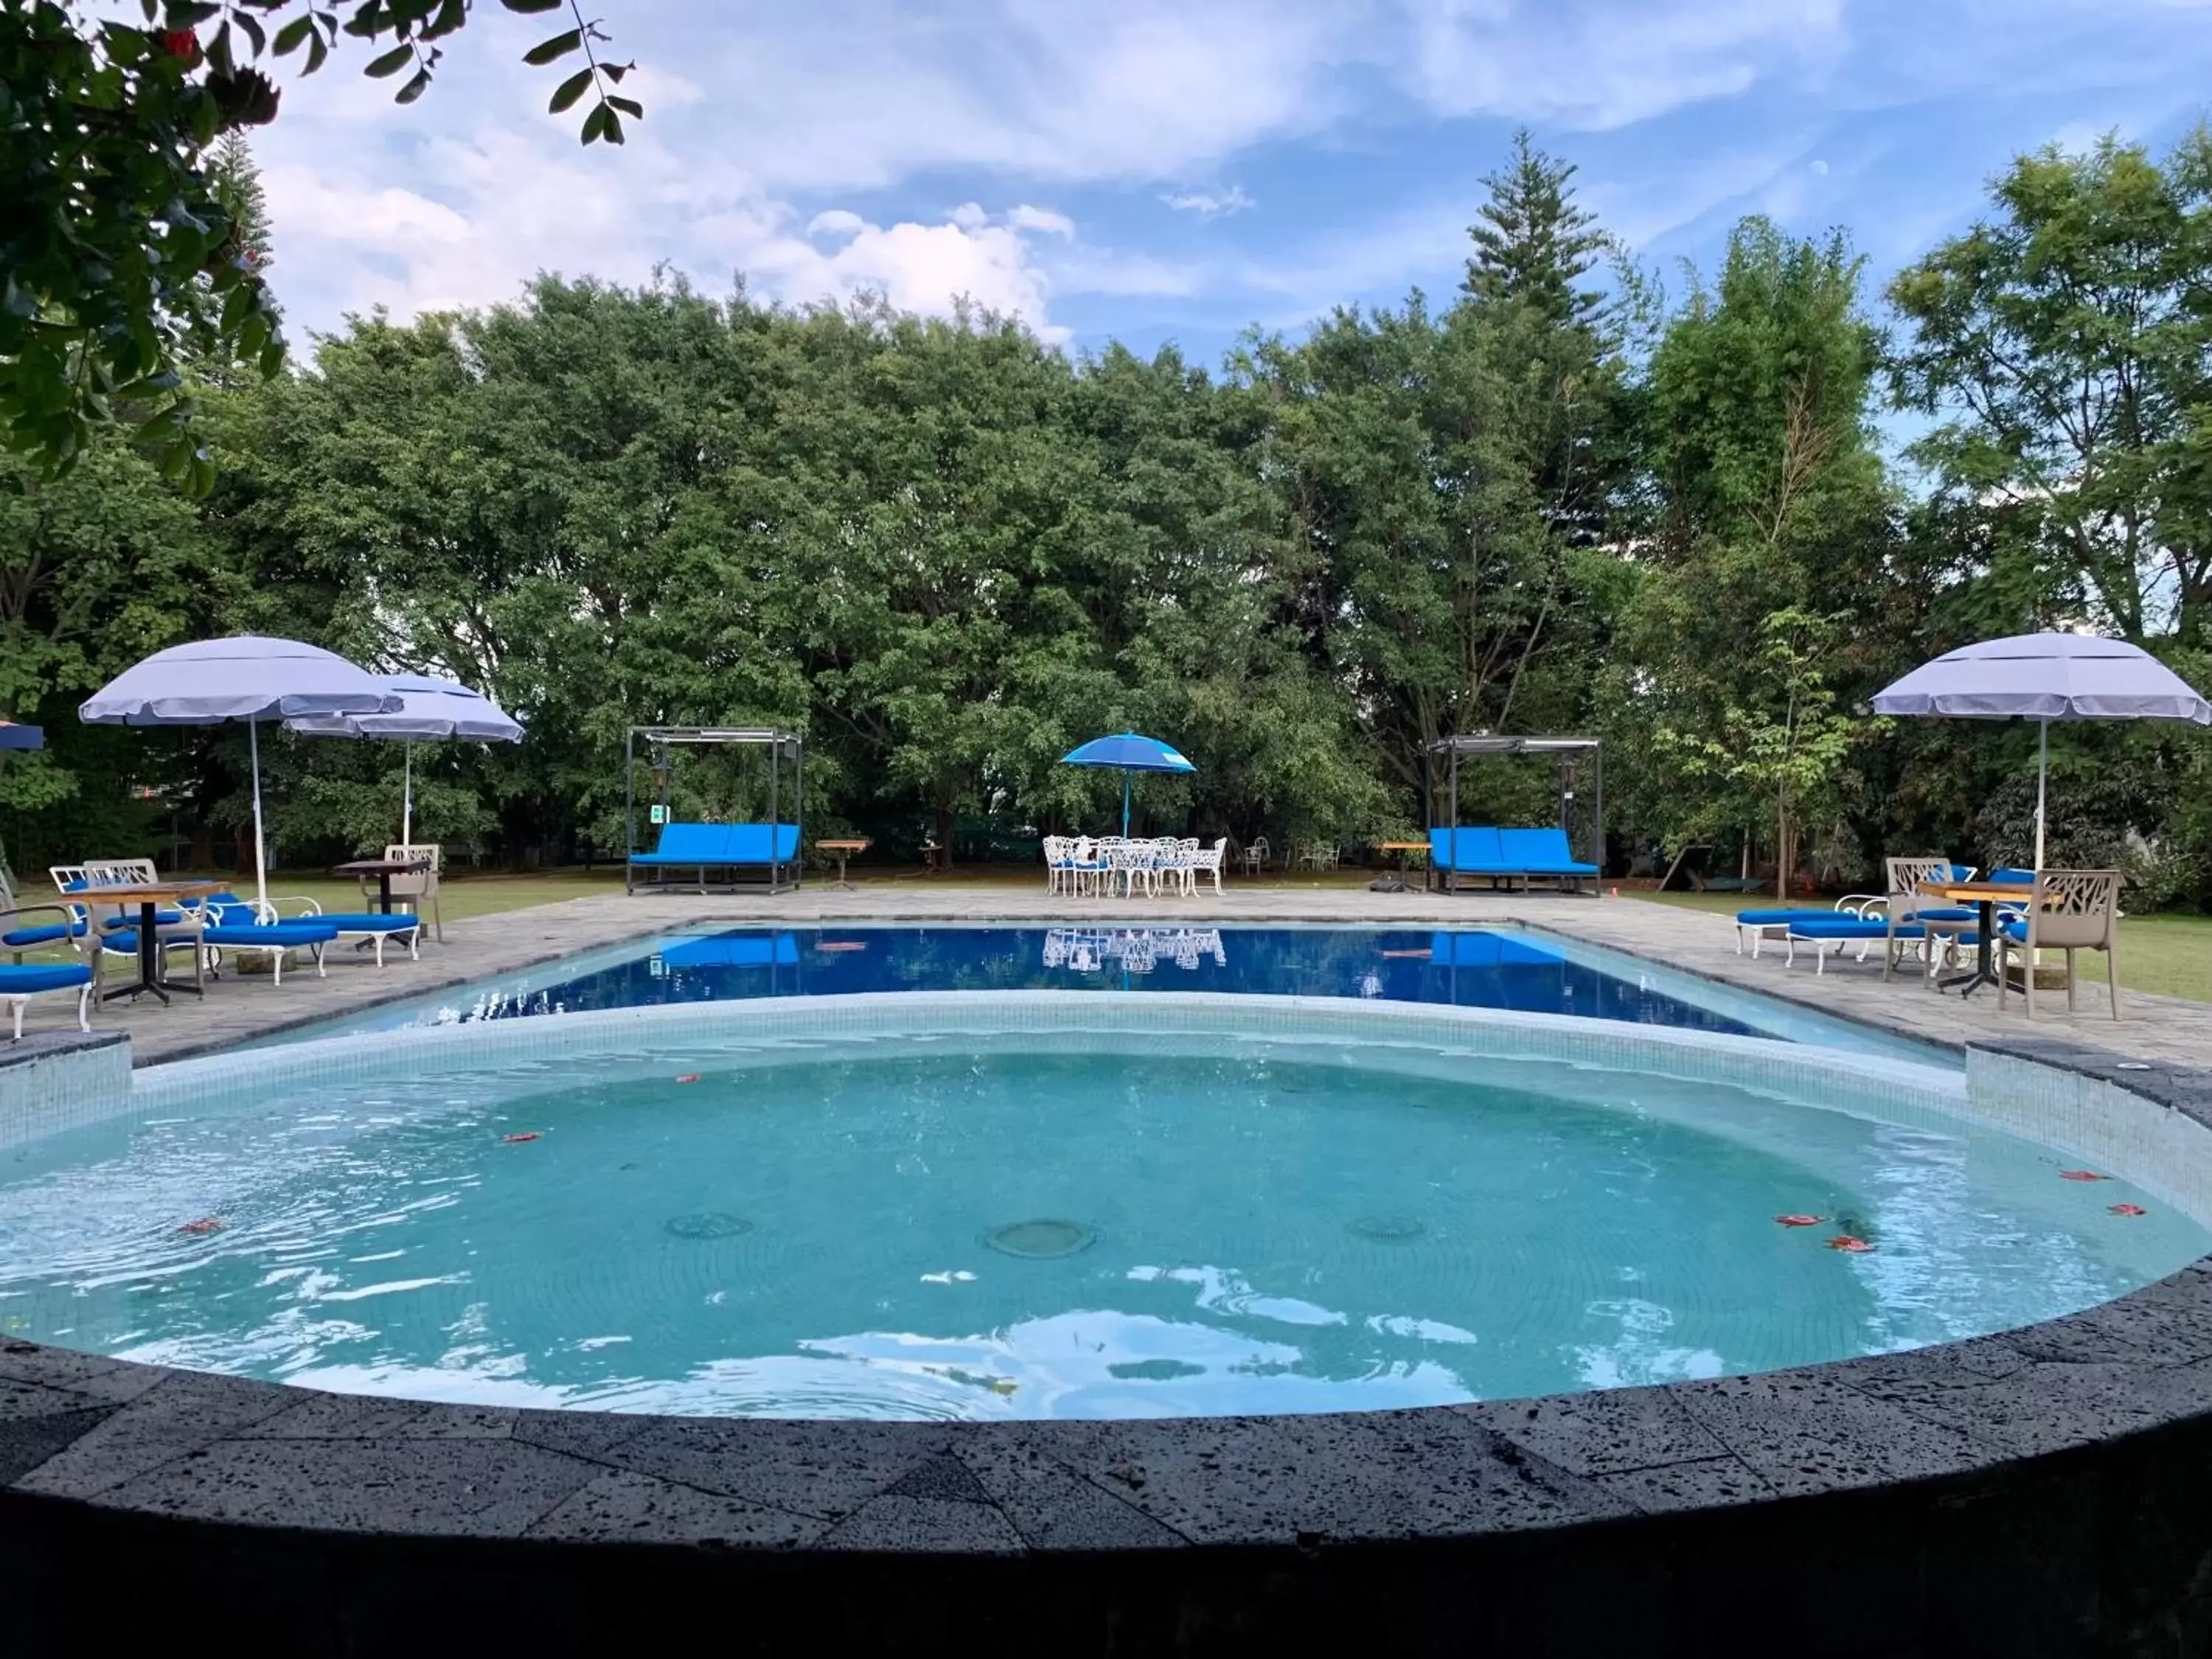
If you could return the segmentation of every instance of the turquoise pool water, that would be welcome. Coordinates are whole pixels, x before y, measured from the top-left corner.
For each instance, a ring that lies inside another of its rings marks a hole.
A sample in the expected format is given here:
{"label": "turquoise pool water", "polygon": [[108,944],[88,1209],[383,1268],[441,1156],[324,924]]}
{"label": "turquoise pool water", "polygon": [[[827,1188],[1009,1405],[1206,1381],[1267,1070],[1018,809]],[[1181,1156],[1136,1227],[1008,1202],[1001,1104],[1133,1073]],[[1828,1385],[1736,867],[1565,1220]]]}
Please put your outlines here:
{"label": "turquoise pool water", "polygon": [[878,1418],[1116,1417],[1375,1408],[1674,1380],[1844,1358],[1984,1333],[2086,1306],[2169,1272],[2212,1248],[2206,1231],[2118,1180],[2069,1181],[2059,1154],[1934,1113],[1855,1097],[1819,1103],[1566,1063],[1480,1060],[1389,1044],[1089,1036],[1077,1049],[1009,1039],[912,1040],[632,1047],[605,1060],[231,1093],[203,1108],[51,1134],[0,1160],[0,1331],[106,1353],[353,1391],[471,1401],[680,1413]]}

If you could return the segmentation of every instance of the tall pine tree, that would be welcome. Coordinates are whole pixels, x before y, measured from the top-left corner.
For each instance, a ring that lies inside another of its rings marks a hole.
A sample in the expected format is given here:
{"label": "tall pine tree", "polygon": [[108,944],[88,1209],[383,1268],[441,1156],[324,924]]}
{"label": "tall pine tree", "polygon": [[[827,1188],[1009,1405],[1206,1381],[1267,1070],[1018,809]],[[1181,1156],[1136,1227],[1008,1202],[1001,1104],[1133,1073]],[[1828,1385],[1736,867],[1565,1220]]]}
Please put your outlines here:
{"label": "tall pine tree", "polygon": [[1516,302],[1528,306],[1556,327],[1581,326],[1602,333],[1607,301],[1602,291],[1577,286],[1615,246],[1591,212],[1575,203],[1571,182],[1577,167],[1535,149],[1528,129],[1516,132],[1510,165],[1483,178],[1490,193],[1469,233],[1476,249],[1462,289],[1475,301]]}
{"label": "tall pine tree", "polygon": [[[223,133],[207,151],[203,164],[212,196],[230,215],[235,246],[264,276],[273,262],[271,224],[263,189],[250,145],[242,132],[234,130]],[[256,364],[226,349],[191,361],[191,367],[204,381],[225,389],[242,389],[261,378]],[[204,279],[203,303],[212,313],[221,304]],[[271,294],[265,305],[272,319],[282,314]]]}

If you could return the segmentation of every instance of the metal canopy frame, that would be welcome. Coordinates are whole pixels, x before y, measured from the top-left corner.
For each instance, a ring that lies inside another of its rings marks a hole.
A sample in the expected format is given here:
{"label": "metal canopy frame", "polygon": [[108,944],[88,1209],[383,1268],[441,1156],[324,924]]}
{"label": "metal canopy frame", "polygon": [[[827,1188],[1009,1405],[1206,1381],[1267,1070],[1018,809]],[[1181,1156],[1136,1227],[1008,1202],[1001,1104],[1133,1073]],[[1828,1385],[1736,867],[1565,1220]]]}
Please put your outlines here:
{"label": "metal canopy frame", "polygon": [[[1557,757],[1560,826],[1574,852],[1571,810],[1577,796],[1568,779],[1573,757],[1587,753],[1592,760],[1593,846],[1587,861],[1598,866],[1601,878],[1605,860],[1601,738],[1589,737],[1473,734],[1439,738],[1425,744],[1423,758],[1423,806],[1425,817],[1432,816],[1436,763],[1440,758],[1448,759],[1449,799],[1448,826],[1455,834],[1458,826],[1460,759],[1463,757],[1550,755]],[[1441,875],[1445,891],[1456,891],[1456,872],[1431,869],[1432,883]]]}
{"label": "metal canopy frame", "polygon": [[[799,734],[775,727],[630,726],[625,734],[625,870],[628,887],[629,858],[637,853],[635,771],[640,742],[664,754],[672,746],[759,745],[768,750],[769,773],[769,820],[771,826],[781,823],[783,772],[787,764],[792,775],[792,823],[804,825],[804,739]],[[765,866],[770,872],[763,890],[773,894],[797,889],[802,883],[804,856],[803,827],[800,842],[791,860],[774,860]],[[722,890],[763,888],[763,884],[729,882]],[[699,890],[707,891],[703,869]],[[775,840],[771,830],[770,851],[775,852]]]}

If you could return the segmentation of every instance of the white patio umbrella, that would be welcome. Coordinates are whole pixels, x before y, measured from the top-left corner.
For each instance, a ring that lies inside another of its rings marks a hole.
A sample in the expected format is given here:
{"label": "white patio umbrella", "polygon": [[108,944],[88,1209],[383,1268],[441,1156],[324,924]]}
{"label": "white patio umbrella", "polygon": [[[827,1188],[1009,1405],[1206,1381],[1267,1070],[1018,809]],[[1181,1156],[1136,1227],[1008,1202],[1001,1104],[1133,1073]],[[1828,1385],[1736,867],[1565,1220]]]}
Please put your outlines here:
{"label": "white patio umbrella", "polygon": [[257,898],[266,902],[266,854],[258,751],[258,727],[260,721],[315,714],[374,714],[397,706],[398,699],[365,671],[331,652],[298,641],[252,635],[174,646],[147,658],[125,672],[81,705],[80,716],[85,722],[137,726],[209,726],[241,720],[249,725]]}
{"label": "white patio umbrella", "polygon": [[398,700],[398,707],[375,714],[303,715],[286,720],[287,728],[303,734],[401,740],[404,745],[403,844],[411,844],[411,746],[414,740],[520,741],[523,726],[485,696],[454,681],[420,675],[374,676]]}
{"label": "white patio umbrella", "polygon": [[2044,866],[2049,723],[2054,720],[2160,719],[2212,725],[2212,703],[2145,651],[2123,641],[2082,635],[2046,633],[2002,638],[1966,646],[1934,659],[1886,688],[1870,701],[1875,712],[1890,715],[2033,720],[2039,724],[2039,765],[2034,862],[2039,871]]}

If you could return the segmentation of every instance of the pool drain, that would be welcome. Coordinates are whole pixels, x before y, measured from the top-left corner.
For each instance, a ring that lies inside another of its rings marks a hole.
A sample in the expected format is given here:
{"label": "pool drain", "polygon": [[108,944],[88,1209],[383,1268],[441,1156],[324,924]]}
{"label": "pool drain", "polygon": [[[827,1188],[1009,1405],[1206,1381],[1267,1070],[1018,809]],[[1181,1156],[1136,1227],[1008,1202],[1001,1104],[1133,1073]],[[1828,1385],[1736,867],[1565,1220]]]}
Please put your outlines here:
{"label": "pool drain", "polygon": [[1369,1242],[1385,1243],[1399,1243],[1411,1241],[1426,1233],[1425,1224],[1419,1219],[1405,1216],[1376,1216],[1355,1218],[1346,1224],[1346,1231],[1353,1236]]}
{"label": "pool drain", "polygon": [[988,1248],[1005,1255],[1024,1260],[1047,1260],[1069,1257],[1088,1248],[1097,1239],[1096,1231],[1078,1222],[1055,1218],[1031,1218],[1006,1224],[989,1231],[983,1241]]}
{"label": "pool drain", "polygon": [[708,1241],[735,1237],[751,1231],[753,1224],[750,1220],[726,1212],[706,1212],[677,1216],[664,1223],[664,1231],[672,1237],[687,1241]]}

